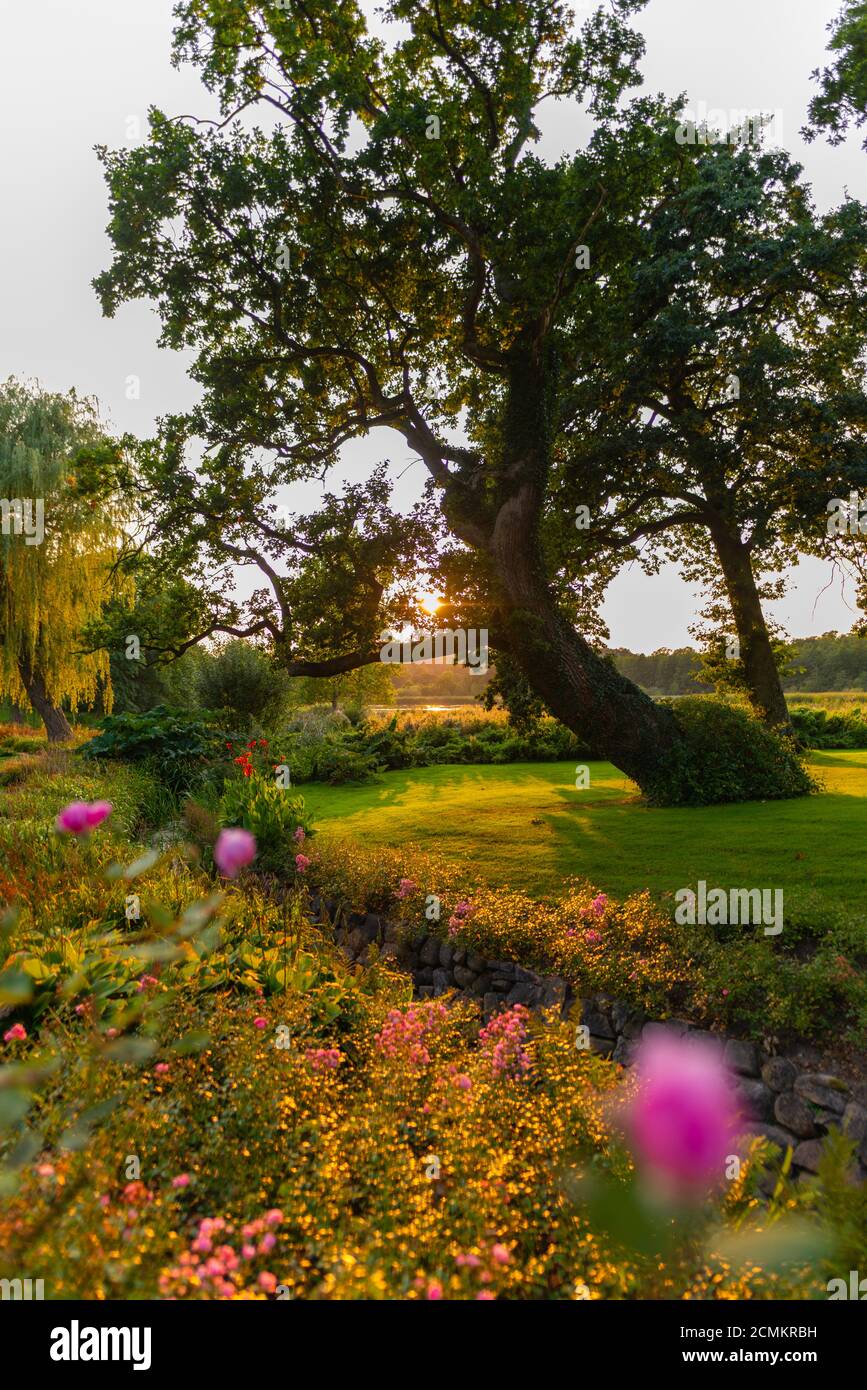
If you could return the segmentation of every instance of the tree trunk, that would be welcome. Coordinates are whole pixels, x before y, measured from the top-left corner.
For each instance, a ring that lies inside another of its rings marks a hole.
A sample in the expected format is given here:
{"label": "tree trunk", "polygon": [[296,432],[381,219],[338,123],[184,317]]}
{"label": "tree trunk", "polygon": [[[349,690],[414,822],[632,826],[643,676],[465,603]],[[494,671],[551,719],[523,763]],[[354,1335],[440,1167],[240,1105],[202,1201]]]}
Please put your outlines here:
{"label": "tree trunk", "polygon": [[750,700],[757,714],[771,727],[784,727],[790,724],[788,709],[752,568],[750,553],[738,535],[723,527],[711,527],[711,534],[723,574],[739,644],[739,653],[745,676]]}
{"label": "tree trunk", "polygon": [[591,647],[560,614],[546,577],[538,530],[548,465],[546,374],[539,365],[525,360],[513,374],[506,422],[504,456],[494,514],[472,504],[465,491],[452,498],[450,521],[460,530],[460,510],[466,510],[471,527],[488,522],[487,555],[498,603],[492,616],[492,643],[506,650],[551,711],[567,727],[634,780],[650,799],[677,800],[680,770],[685,762],[686,741],[670,709],[660,706]]}
{"label": "tree trunk", "polygon": [[16,703],[11,706],[10,722],[16,725],[23,725],[25,722],[23,713],[21,709]]}
{"label": "tree trunk", "polygon": [[45,726],[49,742],[64,742],[73,738],[72,730],[62,710],[54,705],[48,696],[44,680],[40,674],[31,670],[25,663],[20,663],[19,670],[21,679],[33,709],[39,714]]}

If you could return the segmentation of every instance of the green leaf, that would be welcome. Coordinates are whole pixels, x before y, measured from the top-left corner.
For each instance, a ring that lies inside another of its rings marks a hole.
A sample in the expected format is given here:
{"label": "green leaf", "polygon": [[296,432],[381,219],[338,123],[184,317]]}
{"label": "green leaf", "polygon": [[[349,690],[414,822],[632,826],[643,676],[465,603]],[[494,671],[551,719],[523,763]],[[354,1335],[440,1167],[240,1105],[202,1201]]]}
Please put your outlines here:
{"label": "green leaf", "polygon": [[155,1039],[143,1037],[129,1037],[118,1039],[109,1044],[104,1050],[104,1056],[113,1061],[124,1063],[141,1064],[149,1060],[157,1050],[158,1044]]}

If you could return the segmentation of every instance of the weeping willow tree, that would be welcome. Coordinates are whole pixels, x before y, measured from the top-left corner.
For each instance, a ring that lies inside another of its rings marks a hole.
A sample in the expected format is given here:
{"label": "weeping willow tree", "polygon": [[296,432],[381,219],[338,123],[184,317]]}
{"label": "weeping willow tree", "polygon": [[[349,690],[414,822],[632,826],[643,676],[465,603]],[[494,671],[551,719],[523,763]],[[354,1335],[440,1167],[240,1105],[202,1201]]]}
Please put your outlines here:
{"label": "weeping willow tree", "polygon": [[62,704],[74,712],[100,695],[106,708],[112,707],[108,652],[83,653],[79,639],[82,629],[99,615],[103,602],[115,590],[114,565],[123,538],[125,469],[120,449],[102,430],[95,404],[71,392],[67,395],[44,392],[36,385],[10,379],[0,386],[0,694],[21,708],[35,710],[45,723],[49,741],[63,741],[72,735]]}

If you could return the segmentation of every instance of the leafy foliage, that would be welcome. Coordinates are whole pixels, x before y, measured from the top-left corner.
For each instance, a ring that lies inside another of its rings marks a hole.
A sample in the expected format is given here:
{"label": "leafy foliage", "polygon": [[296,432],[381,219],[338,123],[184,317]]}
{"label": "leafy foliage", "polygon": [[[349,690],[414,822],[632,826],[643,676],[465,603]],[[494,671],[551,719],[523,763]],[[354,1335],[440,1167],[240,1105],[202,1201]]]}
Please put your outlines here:
{"label": "leafy foliage", "polygon": [[101,722],[102,732],[83,746],[82,755],[89,759],[120,759],[134,763],[144,762],[174,791],[186,790],[201,772],[204,761],[215,755],[225,741],[225,735],[215,727],[217,714],[210,718],[161,705],[146,712],[107,716]]}

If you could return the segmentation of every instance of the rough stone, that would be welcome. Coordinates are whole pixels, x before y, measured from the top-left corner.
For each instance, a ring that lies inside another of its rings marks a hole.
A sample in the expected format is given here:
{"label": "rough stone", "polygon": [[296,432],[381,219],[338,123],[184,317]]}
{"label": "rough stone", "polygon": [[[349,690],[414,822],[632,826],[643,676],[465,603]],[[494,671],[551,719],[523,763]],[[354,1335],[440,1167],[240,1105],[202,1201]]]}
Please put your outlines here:
{"label": "rough stone", "polygon": [[809,1139],[798,1144],[794,1151],[793,1158],[793,1164],[812,1173],[817,1173],[822,1155],[822,1143],[817,1139]]}
{"label": "rough stone", "polygon": [[772,1120],[775,1113],[774,1094],[761,1080],[746,1077],[741,1079],[739,1086],[740,1093],[747,1102],[751,1116],[759,1121]]}
{"label": "rough stone", "polygon": [[422,967],[416,972],[415,977],[417,985],[433,985],[433,971],[431,967]]}
{"label": "rough stone", "polygon": [[449,942],[441,942],[439,949],[439,962],[440,966],[447,969],[451,967],[454,963],[455,949]]}
{"label": "rough stone", "polygon": [[751,1077],[757,1077],[759,1073],[759,1056],[757,1047],[751,1042],[734,1039],[729,1039],[725,1046],[724,1057],[726,1064],[739,1074]]}
{"label": "rough stone", "polygon": [[853,1101],[847,1105],[843,1114],[842,1125],[843,1131],[858,1144],[867,1136],[867,1107]]}
{"label": "rough stone", "polygon": [[517,983],[532,984],[538,984],[540,980],[540,976],[536,973],[518,965],[514,965],[514,977]]}
{"label": "rough stone", "polygon": [[468,952],[466,964],[473,971],[478,973],[484,971],[487,967],[487,961],[481,956],[474,952]]}
{"label": "rough stone", "polygon": [[721,1036],[708,1030],[698,1029],[692,1029],[685,1037],[685,1041],[690,1044],[694,1044],[700,1047],[711,1049],[720,1054],[723,1052],[725,1041]]}
{"label": "rough stone", "polygon": [[455,949],[453,961],[454,965],[466,965],[467,954],[466,949],[460,947]]}
{"label": "rough stone", "polygon": [[546,1008],[556,1007],[562,1010],[566,1002],[569,991],[568,983],[564,978],[556,977],[543,978],[541,989],[541,1007]]}
{"label": "rough stone", "polygon": [[774,1092],[782,1092],[790,1090],[794,1084],[798,1074],[796,1066],[791,1060],[781,1057],[774,1057],[767,1060],[762,1067],[761,1074],[763,1080]]}
{"label": "rough stone", "polygon": [[592,1034],[605,1037],[614,1038],[616,1034],[613,1024],[594,999],[587,999],[582,1001],[581,1022],[587,1026]]}
{"label": "rough stone", "polygon": [[506,997],[506,1002],[510,1007],[516,1004],[523,1004],[528,1006],[534,1001],[536,994],[536,987],[528,983],[519,983],[514,985]]}
{"label": "rough stone", "polygon": [[470,989],[476,978],[476,974],[466,966],[456,964],[453,969],[454,979],[459,987],[466,990]]}
{"label": "rough stone", "polygon": [[440,942],[434,937],[429,937],[424,943],[421,948],[419,957],[423,965],[433,967],[439,965],[440,953]]}
{"label": "rough stone", "polygon": [[807,1103],[791,1090],[777,1095],[774,1107],[774,1115],[780,1124],[791,1130],[800,1139],[808,1139],[814,1137],[816,1130],[813,1113]]}
{"label": "rough stone", "polygon": [[443,968],[440,967],[433,970],[433,976],[434,996],[438,997],[452,987],[452,980],[450,979],[449,972]]}
{"label": "rough stone", "polygon": [[379,942],[383,936],[383,923],[382,919],[378,914],[366,914],[365,920],[361,928],[365,934],[368,942]]}
{"label": "rough stone", "polygon": [[847,1099],[847,1090],[838,1079],[826,1074],[804,1073],[795,1080],[794,1087],[796,1094],[822,1108],[842,1115],[846,1107]]}
{"label": "rough stone", "polygon": [[589,1039],[590,1047],[592,1051],[605,1057],[611,1057],[615,1047],[614,1039],[610,1037],[602,1037],[591,1034]]}
{"label": "rough stone", "polygon": [[491,970],[495,975],[505,977],[512,981],[516,979],[515,972],[516,966],[511,962],[491,960],[487,962],[487,968]]}
{"label": "rough stone", "polygon": [[686,1030],[681,1021],[675,1020],[667,1020],[663,1022],[655,1021],[644,1023],[641,1038],[647,1038],[656,1036],[681,1038]]}
{"label": "rough stone", "polygon": [[630,1040],[637,1040],[642,1036],[643,1030],[646,1025],[646,1015],[637,1010],[635,1013],[630,1015],[622,1030],[623,1036]]}
{"label": "rough stone", "polygon": [[486,971],[478,975],[475,979],[471,988],[473,994],[482,997],[486,993],[491,991],[493,977],[490,972]]}
{"label": "rough stone", "polygon": [[611,1055],[612,1060],[624,1066],[631,1065],[635,1055],[638,1044],[636,1040],[631,1040],[622,1035],[618,1039],[615,1047]]}
{"label": "rough stone", "polygon": [[512,981],[506,977],[499,974],[495,974],[492,979],[492,990],[500,993],[504,993],[508,992],[512,985]]}
{"label": "rough stone", "polygon": [[432,985],[421,985],[418,989],[419,997],[425,999],[432,998],[434,995],[434,989]]}
{"label": "rough stone", "polygon": [[398,942],[400,935],[400,925],[394,922],[386,921],[384,928],[384,941],[389,942]]}
{"label": "rough stone", "polygon": [[367,939],[362,931],[359,927],[355,927],[349,932],[345,942],[347,950],[351,953],[352,956],[357,956],[364,948],[367,944]]}
{"label": "rough stone", "polygon": [[482,1005],[483,1009],[483,1014],[486,1021],[501,1009],[503,1002],[502,996],[491,992],[483,997]]}

